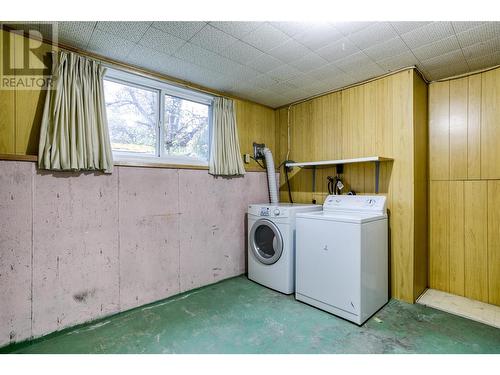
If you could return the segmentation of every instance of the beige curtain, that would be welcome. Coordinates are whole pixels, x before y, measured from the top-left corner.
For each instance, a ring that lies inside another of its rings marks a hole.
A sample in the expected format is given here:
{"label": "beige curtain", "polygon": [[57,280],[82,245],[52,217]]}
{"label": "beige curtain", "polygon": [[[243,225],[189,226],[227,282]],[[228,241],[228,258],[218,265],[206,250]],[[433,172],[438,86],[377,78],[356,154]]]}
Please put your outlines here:
{"label": "beige curtain", "polygon": [[229,99],[218,97],[214,99],[211,144],[209,168],[209,173],[218,176],[229,176],[244,175],[245,171],[240,151],[235,114],[234,102]]}
{"label": "beige curtain", "polygon": [[42,121],[39,148],[38,165],[40,169],[57,170],[100,170],[111,173],[113,167],[112,152],[109,137],[103,87],[103,77],[106,69],[98,62],[73,53],[65,52],[59,52],[58,58],[54,61],[52,74],[53,84],[52,88],[47,94]]}

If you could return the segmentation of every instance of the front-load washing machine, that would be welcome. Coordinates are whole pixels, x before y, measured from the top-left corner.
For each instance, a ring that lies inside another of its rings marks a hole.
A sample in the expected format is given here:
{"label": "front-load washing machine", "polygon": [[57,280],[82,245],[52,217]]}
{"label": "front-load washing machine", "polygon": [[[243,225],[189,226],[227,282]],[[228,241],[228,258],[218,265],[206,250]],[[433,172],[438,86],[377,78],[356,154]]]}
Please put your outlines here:
{"label": "front-load washing machine", "polygon": [[331,195],[325,200],[322,212],[304,213],[298,214],[296,220],[296,299],[317,307],[361,325],[388,301],[388,220],[386,212],[386,198],[382,196],[367,196]]}
{"label": "front-load washing machine", "polygon": [[322,206],[318,205],[282,203],[274,204],[253,204],[248,206],[248,278],[262,285],[289,295],[295,291],[295,214],[322,210]]}

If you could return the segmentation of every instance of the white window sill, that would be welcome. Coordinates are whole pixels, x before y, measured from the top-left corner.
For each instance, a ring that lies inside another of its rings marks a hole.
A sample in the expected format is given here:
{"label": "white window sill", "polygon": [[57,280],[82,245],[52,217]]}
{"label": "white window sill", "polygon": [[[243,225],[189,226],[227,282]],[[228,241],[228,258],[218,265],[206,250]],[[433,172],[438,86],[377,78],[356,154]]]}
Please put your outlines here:
{"label": "white window sill", "polygon": [[126,155],[114,153],[113,154],[114,165],[121,166],[132,166],[160,168],[190,169],[203,169],[208,170],[208,162],[199,161],[194,159],[179,157],[160,158],[153,156]]}

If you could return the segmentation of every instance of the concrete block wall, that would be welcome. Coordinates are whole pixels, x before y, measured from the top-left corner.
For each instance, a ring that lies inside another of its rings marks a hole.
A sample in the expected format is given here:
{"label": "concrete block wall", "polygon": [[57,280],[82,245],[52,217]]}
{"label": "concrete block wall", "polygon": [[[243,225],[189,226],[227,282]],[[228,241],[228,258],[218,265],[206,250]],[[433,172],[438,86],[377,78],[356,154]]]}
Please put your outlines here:
{"label": "concrete block wall", "polygon": [[246,269],[246,208],[249,203],[268,201],[266,173],[250,172],[244,177],[231,179],[214,178],[205,171],[131,167],[116,167],[112,175],[93,173],[53,173],[38,171],[33,162],[0,161],[0,347],[126,310],[243,273]]}

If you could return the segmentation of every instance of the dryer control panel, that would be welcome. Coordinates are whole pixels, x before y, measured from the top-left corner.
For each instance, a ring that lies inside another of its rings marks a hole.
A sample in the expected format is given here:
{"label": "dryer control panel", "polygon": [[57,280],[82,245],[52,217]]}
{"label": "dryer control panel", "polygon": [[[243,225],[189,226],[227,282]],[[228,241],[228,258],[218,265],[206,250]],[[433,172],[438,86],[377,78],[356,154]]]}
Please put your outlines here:
{"label": "dryer control panel", "polygon": [[384,214],[386,213],[386,196],[354,195],[329,195],[325,200],[323,207],[323,211],[343,211],[366,212],[380,212]]}
{"label": "dryer control panel", "polygon": [[250,204],[248,213],[254,215],[262,217],[282,217],[284,218],[290,216],[286,207],[276,206],[271,205],[269,206],[263,206],[251,205]]}

